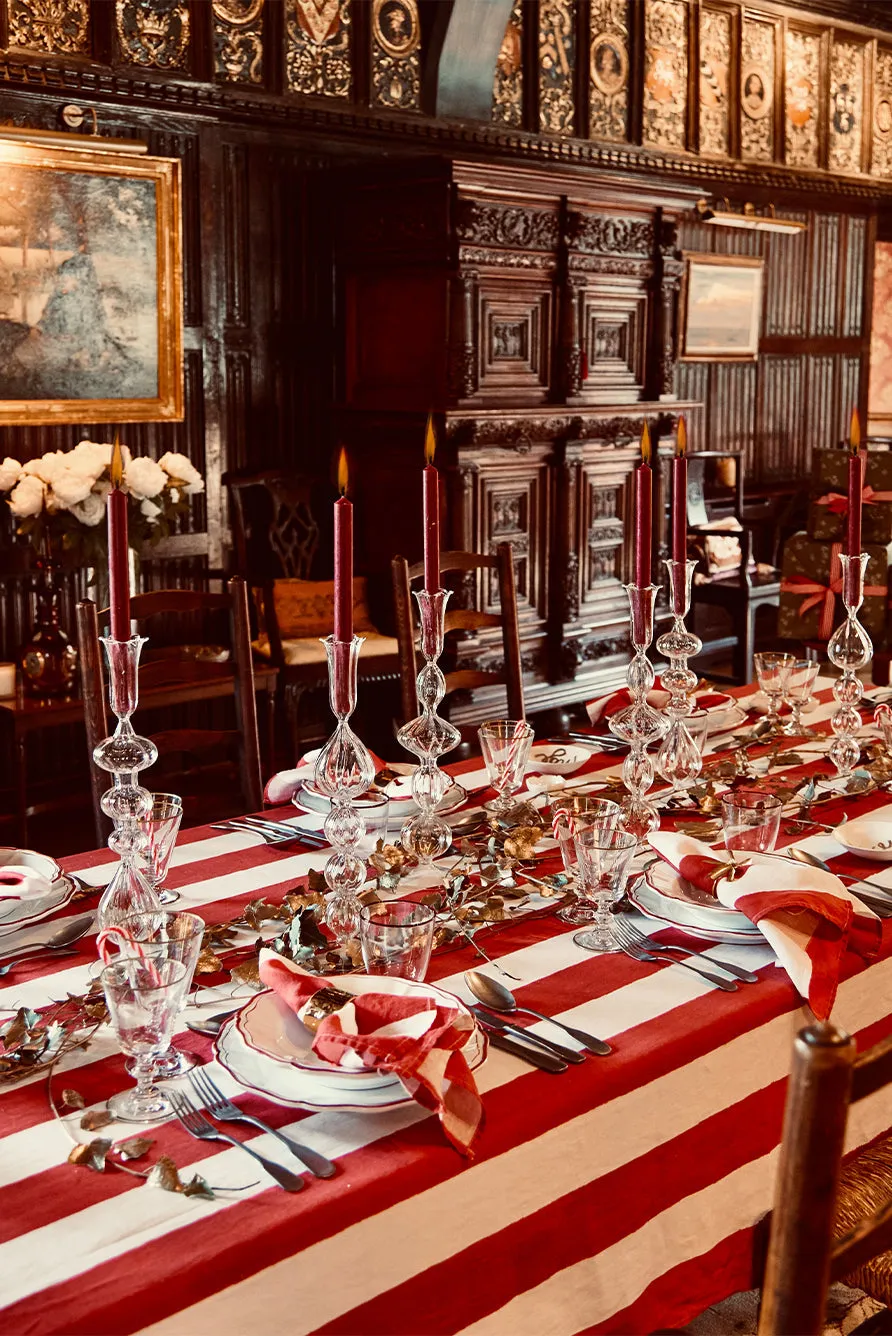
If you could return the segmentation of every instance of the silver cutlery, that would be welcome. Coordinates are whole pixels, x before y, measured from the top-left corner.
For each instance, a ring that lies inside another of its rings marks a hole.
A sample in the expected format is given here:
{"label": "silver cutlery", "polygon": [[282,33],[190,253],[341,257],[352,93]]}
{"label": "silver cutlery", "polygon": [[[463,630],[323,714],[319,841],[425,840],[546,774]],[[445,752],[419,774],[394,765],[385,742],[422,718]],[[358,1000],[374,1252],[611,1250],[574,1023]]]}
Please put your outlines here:
{"label": "silver cutlery", "polygon": [[321,1154],[304,1145],[293,1140],[283,1133],[243,1111],[224,1096],[207,1072],[200,1068],[194,1068],[187,1074],[197,1094],[204,1104],[207,1112],[222,1122],[245,1122],[275,1137],[317,1178],[330,1178],[337,1172],[337,1166]]}
{"label": "silver cutlery", "polygon": [[616,936],[622,951],[631,958],[646,963],[653,963],[672,966],[677,965],[690,970],[725,991],[738,991],[738,985],[731,978],[725,978],[713,973],[689,960],[682,960],[674,958],[664,958],[635,943],[631,936],[625,936],[622,920],[617,916],[614,920]]}
{"label": "silver cutlery", "polygon": [[892,887],[883,884],[868,878],[863,878],[854,874],[842,873],[836,871],[825,861],[807,851],[797,848],[792,848],[788,851],[791,858],[801,863],[812,866],[836,876],[841,880],[874,887],[888,897],[890,905],[892,905]]}
{"label": "silver cutlery", "polygon": [[216,1037],[225,1023],[232,1017],[242,1004],[241,1001],[237,1006],[227,1011],[221,1012],[200,1020],[192,1021],[186,1020],[186,1027],[196,1033],[212,1037]]}
{"label": "silver cutlery", "polygon": [[60,927],[45,941],[25,944],[6,952],[0,951],[0,960],[17,960],[35,952],[65,950],[88,933],[94,925],[94,914],[87,914],[71,920]]}
{"label": "silver cutlery", "polygon": [[324,840],[323,832],[300,827],[288,822],[277,822],[270,818],[262,818],[250,816],[237,819],[243,823],[248,824],[258,829],[292,838],[298,837]]}
{"label": "silver cutlery", "polygon": [[[638,927],[630,922],[624,920],[623,929],[636,943],[649,951],[661,953],[679,952],[686,956],[699,956],[700,953],[686,947],[660,942],[642,933]],[[735,964],[710,956],[706,962],[712,964],[744,982],[753,984],[759,982],[759,976]]]}
{"label": "silver cutlery", "polygon": [[567,1063],[544,1051],[506,1035],[496,1027],[478,1022],[487,1035],[489,1043],[495,1048],[502,1050],[539,1069],[557,1075],[568,1070]]}
{"label": "silver cutlery", "polygon": [[224,1132],[212,1124],[194,1108],[187,1096],[178,1091],[170,1090],[168,1096],[177,1118],[186,1131],[196,1139],[201,1140],[226,1142],[240,1149],[259,1162],[269,1175],[287,1192],[300,1192],[306,1185],[305,1180],[300,1176],[265,1158],[249,1146]]}
{"label": "silver cutlery", "polygon": [[541,1048],[566,1063],[579,1064],[585,1062],[585,1053],[571,1049],[546,1039],[520,1026],[510,1023],[502,1017],[488,1011],[480,1006],[473,1006],[471,1010],[476,1019],[487,1026],[493,1026],[500,1031],[523,1040]]}
{"label": "silver cutlery", "polygon": [[293,827],[291,834],[279,834],[244,821],[233,820],[228,822],[214,823],[212,829],[245,833],[251,833],[256,835],[269,845],[276,845],[289,842],[300,841],[312,847],[324,847],[326,842],[324,837],[313,832],[302,832]]}
{"label": "silver cutlery", "polygon": [[553,1017],[526,1007],[519,1006],[511,992],[500,983],[476,970],[469,970],[464,973],[465,982],[474,996],[488,1008],[497,1012],[517,1012],[534,1016],[539,1019],[551,1023],[575,1039],[590,1053],[597,1056],[605,1056],[612,1051],[610,1046],[603,1041],[585,1032],[567,1025]]}

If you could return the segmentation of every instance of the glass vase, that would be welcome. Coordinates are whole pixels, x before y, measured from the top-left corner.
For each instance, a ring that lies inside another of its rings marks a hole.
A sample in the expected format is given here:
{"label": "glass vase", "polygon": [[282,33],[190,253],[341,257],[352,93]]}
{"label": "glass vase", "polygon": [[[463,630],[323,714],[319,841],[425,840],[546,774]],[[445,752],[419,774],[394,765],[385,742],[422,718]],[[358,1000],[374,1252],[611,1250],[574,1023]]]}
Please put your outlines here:
{"label": "glass vase", "polygon": [[698,778],[702,765],[701,753],[686,723],[694,707],[692,697],[698,677],[688,666],[688,660],[702,650],[702,640],[686,628],[685,619],[690,609],[692,578],[696,563],[691,561],[678,562],[670,559],[665,562],[668,571],[670,603],[673,616],[673,626],[661,635],[656,642],[657,650],[668,658],[670,666],[661,672],[661,685],[670,695],[665,709],[668,725],[657,755],[657,768],[660,774],[672,787],[668,796],[670,800],[680,794]]}
{"label": "glass vase", "polygon": [[649,744],[662,737],[667,727],[666,718],[647,703],[647,696],[655,681],[655,673],[647,655],[653,636],[654,605],[658,589],[656,585],[640,586],[631,583],[625,586],[630,606],[631,643],[634,653],[627,672],[628,687],[632,699],[629,706],[621,710],[609,720],[610,732],[629,744],[630,750],[623,763],[622,776],[627,795],[622,804],[622,826],[640,840],[659,828],[660,818],[656,806],[645,797],[654,779],[654,766],[647,750]]}
{"label": "glass vase", "polygon": [[60,592],[58,586],[56,564],[50,557],[41,557],[37,562],[36,619],[29,638],[19,651],[17,656],[25,692],[34,696],[48,696],[67,695],[72,689],[77,669],[77,650],[60,624],[59,612]]}
{"label": "glass vase", "polygon": [[864,576],[869,554],[863,552],[853,556],[841,555],[842,575],[842,599],[846,614],[845,619],[833,634],[827,646],[827,658],[841,672],[832,688],[838,706],[830,720],[834,738],[827,753],[842,780],[850,777],[860,757],[860,747],[856,738],[862,722],[858,707],[864,690],[858,673],[872,661],[873,646],[869,636],[857,618],[864,598]]}

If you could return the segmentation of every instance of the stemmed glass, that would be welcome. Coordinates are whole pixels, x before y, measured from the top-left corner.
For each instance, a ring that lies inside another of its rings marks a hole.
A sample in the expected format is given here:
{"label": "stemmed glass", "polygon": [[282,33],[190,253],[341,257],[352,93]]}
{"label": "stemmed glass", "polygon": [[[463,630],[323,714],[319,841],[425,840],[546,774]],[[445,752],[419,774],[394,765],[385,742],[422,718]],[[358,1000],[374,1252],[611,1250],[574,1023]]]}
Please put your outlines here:
{"label": "stemmed glass", "polygon": [[[131,915],[121,925],[128,930],[136,948],[135,954],[141,953],[151,961],[176,960],[183,964],[186,971],[184,998],[188,997],[200,953],[206,923],[199,915],[186,912],[151,911],[147,913]],[[156,1056],[154,1071],[156,1078],[169,1078],[185,1074],[195,1063],[188,1055],[172,1048]],[[135,1069],[127,1068],[136,1074]]]}
{"label": "stemmed glass", "polygon": [[152,793],[152,811],[139,819],[139,827],[147,837],[148,843],[143,855],[145,860],[145,874],[155,891],[161,904],[174,903],[179,897],[179,893],[162,889],[167,876],[183,814],[182,799],[176,794]]}
{"label": "stemmed glass", "polygon": [[596,915],[592,927],[574,935],[574,943],[590,951],[604,953],[619,950],[619,945],[614,937],[610,906],[620,899],[625,890],[629,875],[631,861],[639,842],[636,836],[624,830],[599,830],[596,825],[577,832],[575,840],[584,894],[596,906]]}
{"label": "stemmed glass", "polygon": [[571,879],[570,890],[574,898],[558,912],[556,917],[566,923],[577,926],[594,922],[595,911],[582,895],[574,835],[580,830],[595,827],[605,832],[617,828],[621,815],[620,805],[609,800],[578,795],[553,798],[551,805],[553,834],[558,843],[565,871]]}
{"label": "stemmed glass", "polygon": [[779,797],[754,790],[738,790],[726,793],[722,799],[722,821],[725,846],[731,852],[741,850],[745,851],[770,852],[774,850],[779,832],[783,804]]}
{"label": "stemmed glass", "polygon": [[784,694],[784,699],[791,709],[793,714],[783,730],[788,734],[804,737],[816,737],[816,731],[803,724],[801,720],[801,711],[811,698],[820,667],[818,660],[794,660],[790,670]]}
{"label": "stemmed glass", "polygon": [[187,969],[181,961],[125,958],[105,967],[100,976],[113,1026],[123,1051],[135,1059],[136,1088],[120,1092],[107,1100],[107,1108],[116,1120],[127,1122],[157,1122],[173,1115],[173,1110],[166,1096],[154,1084],[155,1062],[168,1048],[187,989]]}
{"label": "stemmed glass", "polygon": [[762,652],[754,654],[754,661],[759,687],[768,699],[769,707],[767,721],[774,733],[782,731],[778,712],[786,693],[789,677],[796,660],[795,655],[779,652]]}
{"label": "stemmed glass", "polygon": [[486,805],[486,809],[500,815],[511,808],[514,796],[522,786],[534,732],[531,726],[523,720],[497,720],[484,722],[478,730],[482,753],[491,785],[497,792],[497,799]]}

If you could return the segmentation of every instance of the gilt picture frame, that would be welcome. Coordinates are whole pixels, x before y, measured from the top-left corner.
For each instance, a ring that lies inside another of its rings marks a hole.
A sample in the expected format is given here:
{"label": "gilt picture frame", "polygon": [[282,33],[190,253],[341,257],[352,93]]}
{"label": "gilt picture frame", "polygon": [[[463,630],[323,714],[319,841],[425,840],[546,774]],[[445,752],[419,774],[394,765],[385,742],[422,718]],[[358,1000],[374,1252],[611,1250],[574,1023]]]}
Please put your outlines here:
{"label": "gilt picture frame", "polygon": [[761,318],[763,279],[763,262],[761,258],[745,256],[685,253],[684,281],[681,296],[681,320],[680,361],[729,361],[757,359]]}
{"label": "gilt picture frame", "polygon": [[113,140],[89,146],[82,138],[75,147],[0,137],[0,423],[24,425],[182,420],[184,414],[181,185],[179,160],[114,149]]}

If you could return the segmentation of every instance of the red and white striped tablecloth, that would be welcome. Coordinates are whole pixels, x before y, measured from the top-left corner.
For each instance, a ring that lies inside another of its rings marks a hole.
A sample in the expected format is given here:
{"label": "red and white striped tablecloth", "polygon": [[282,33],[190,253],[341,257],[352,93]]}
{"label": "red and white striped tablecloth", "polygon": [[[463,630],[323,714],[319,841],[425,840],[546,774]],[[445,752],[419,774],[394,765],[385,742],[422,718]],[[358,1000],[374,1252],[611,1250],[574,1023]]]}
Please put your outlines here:
{"label": "red and white striped tablecloth", "polygon": [[[174,1123],[151,1132],[187,1175],[197,1171],[219,1189],[253,1186],[208,1201],[171,1194],[116,1172],[94,1174],[66,1164],[71,1142],[48,1108],[44,1083],[35,1081],[0,1090],[0,1329],[12,1334],[144,1332],[159,1336],[224,1336],[228,1333],[467,1333],[524,1336],[591,1331],[634,1333],[680,1324],[708,1304],[752,1284],[753,1227],[770,1206],[772,1174],[793,1035],[808,1017],[768,947],[715,946],[712,952],[759,970],[760,983],[726,995],[682,969],[639,964],[622,955],[591,956],[572,944],[573,931],[547,915],[487,935],[485,948],[521,979],[518,998],[612,1041],[615,1052],[552,1077],[494,1050],[478,1074],[487,1114],[474,1162],[466,1163],[446,1143],[435,1120],[416,1106],[382,1114],[300,1113],[240,1092],[239,1104],[338,1160],[341,1172],[293,1197],[273,1186],[237,1149],[194,1142]],[[201,828],[182,835],[169,883],[181,892],[178,907],[195,909],[211,922],[229,919],[248,898],[281,893],[323,860],[318,852],[296,854],[259,844],[250,836]],[[892,1031],[892,958],[865,968],[850,956],[833,1018],[867,1044]],[[38,1006],[83,988],[93,955],[92,941],[78,958],[21,967],[0,982],[0,1007]],[[54,1085],[75,1087],[95,1109],[129,1081],[110,1031],[69,1061]],[[862,1144],[890,1126],[889,1100],[880,1095],[858,1106],[849,1131],[850,1145]],[[476,961],[470,947],[434,957],[429,977],[463,994],[462,972]],[[98,883],[106,880],[110,855],[99,853],[66,860]],[[830,835],[814,835],[804,845],[853,868]],[[478,761],[452,768],[471,789],[486,782]],[[253,1130],[245,1139],[277,1158],[277,1142]],[[210,1043],[184,1030],[181,1042],[207,1057]],[[846,808],[881,809],[888,798],[874,795]],[[892,870],[873,864],[871,873],[892,887]],[[240,1091],[223,1071],[210,1068],[227,1092]],[[616,769],[615,757],[598,756],[592,766]],[[842,804],[831,805],[823,821],[838,820]]]}

